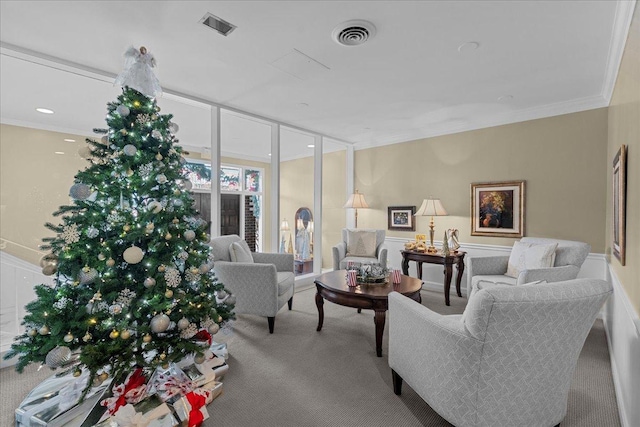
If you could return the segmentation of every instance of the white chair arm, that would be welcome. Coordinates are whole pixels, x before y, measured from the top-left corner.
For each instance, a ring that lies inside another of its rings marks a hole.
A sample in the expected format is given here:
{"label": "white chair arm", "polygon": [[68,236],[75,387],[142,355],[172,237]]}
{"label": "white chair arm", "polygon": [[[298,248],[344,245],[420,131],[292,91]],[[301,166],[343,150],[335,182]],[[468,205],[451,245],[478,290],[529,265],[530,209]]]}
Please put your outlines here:
{"label": "white chair arm", "polygon": [[579,271],[579,268],[573,265],[567,265],[565,266],[534,269],[522,270],[518,276],[516,284],[520,285],[539,280],[545,280],[549,283],[575,279]]}
{"label": "white chair arm", "polygon": [[387,248],[382,245],[378,247],[378,253],[377,255],[379,264],[384,268],[387,268],[387,260],[388,252]]}
{"label": "white chair arm", "polygon": [[275,316],[278,310],[278,295],[277,278],[275,265],[271,264],[247,263],[220,261],[216,261],[214,265],[214,271],[218,279],[232,294],[236,295],[236,299],[237,303],[236,308],[239,313],[244,311],[243,304],[249,301],[260,301],[260,312],[252,312],[255,314],[267,316]]}
{"label": "white chair arm", "polygon": [[489,257],[474,257],[468,258],[466,263],[467,269],[467,299],[470,294],[472,286],[472,277],[478,275],[504,275],[507,271],[509,256],[491,256]]}
{"label": "white chair arm", "polygon": [[339,243],[334,246],[333,246],[332,250],[333,258],[333,269],[335,270],[339,270],[340,268],[340,261],[346,257],[346,243],[344,242],[339,242]]}

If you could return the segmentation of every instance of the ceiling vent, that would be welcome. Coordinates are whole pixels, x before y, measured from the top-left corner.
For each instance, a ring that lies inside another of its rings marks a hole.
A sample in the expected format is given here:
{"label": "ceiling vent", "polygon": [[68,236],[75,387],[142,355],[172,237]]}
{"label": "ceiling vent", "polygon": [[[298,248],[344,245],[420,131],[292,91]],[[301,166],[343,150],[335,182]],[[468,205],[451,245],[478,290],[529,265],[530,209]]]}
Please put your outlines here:
{"label": "ceiling vent", "polygon": [[216,31],[220,34],[224,36],[228,36],[236,27],[236,26],[210,13],[208,13],[199,21],[204,25]]}
{"label": "ceiling vent", "polygon": [[351,20],[339,24],[332,32],[332,38],[339,44],[345,46],[355,46],[363,44],[375,35],[376,29],[374,25],[370,22],[362,20]]}

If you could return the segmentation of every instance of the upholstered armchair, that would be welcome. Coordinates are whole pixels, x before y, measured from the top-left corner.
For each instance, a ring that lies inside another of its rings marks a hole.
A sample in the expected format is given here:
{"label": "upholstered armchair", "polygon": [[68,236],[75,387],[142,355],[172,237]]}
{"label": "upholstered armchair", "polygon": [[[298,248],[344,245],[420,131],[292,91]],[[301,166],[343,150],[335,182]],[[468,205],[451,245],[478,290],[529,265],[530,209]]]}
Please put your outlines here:
{"label": "upholstered armchair", "polygon": [[294,291],[294,263],[292,254],[262,253],[250,252],[246,243],[237,234],[212,238],[210,244],[214,258],[214,271],[218,280],[236,296],[235,312],[267,317],[270,334],[274,331],[275,316],[286,302],[291,311]]}
{"label": "upholstered armchair", "polygon": [[[590,245],[582,242],[543,238],[524,237],[519,242],[515,242],[510,256],[473,257],[468,259],[467,266],[467,297],[470,293],[473,285],[481,280],[504,284],[519,285],[539,280],[545,280],[549,282],[554,282],[575,279],[590,250]],[[550,260],[551,264],[547,267],[530,268],[526,266],[527,248],[522,246],[535,246],[534,251],[543,246],[553,245],[557,245]],[[522,249],[518,253],[516,249]]]}
{"label": "upholstered armchair", "polygon": [[557,426],[566,416],[569,388],[579,353],[601,307],[613,290],[610,284],[600,279],[575,279],[569,281],[521,286],[495,285],[473,292],[463,315],[441,315],[396,292],[389,294],[389,365],[392,371],[394,393],[400,396],[403,380],[442,417],[457,427]]}
{"label": "upholstered armchair", "polygon": [[342,229],[342,241],[332,247],[333,257],[333,270],[346,269],[348,261],[353,261],[359,263],[378,263],[384,268],[386,268],[387,262],[387,250],[384,246],[385,236],[385,230],[367,229]]}

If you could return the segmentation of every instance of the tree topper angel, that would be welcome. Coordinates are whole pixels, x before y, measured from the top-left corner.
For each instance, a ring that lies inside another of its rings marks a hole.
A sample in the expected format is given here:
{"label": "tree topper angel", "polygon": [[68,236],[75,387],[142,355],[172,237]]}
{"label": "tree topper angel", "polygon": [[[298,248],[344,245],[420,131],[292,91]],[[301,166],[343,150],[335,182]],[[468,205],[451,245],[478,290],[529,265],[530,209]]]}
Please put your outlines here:
{"label": "tree topper angel", "polygon": [[127,86],[138,91],[147,96],[152,98],[163,93],[160,84],[152,69],[156,64],[155,57],[143,46],[137,49],[132,46],[128,48],[124,54],[125,60],[124,69],[116,78],[115,83],[123,87]]}

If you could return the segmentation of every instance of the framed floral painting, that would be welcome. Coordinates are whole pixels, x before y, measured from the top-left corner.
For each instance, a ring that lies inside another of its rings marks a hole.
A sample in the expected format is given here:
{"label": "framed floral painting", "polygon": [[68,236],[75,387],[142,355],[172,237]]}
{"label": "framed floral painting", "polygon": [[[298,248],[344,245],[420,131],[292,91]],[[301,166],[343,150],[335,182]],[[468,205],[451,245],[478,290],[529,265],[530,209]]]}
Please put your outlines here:
{"label": "framed floral painting", "polygon": [[471,183],[471,235],[478,236],[511,237],[524,237],[525,196],[525,181],[511,181],[507,182]]}
{"label": "framed floral painting", "polygon": [[625,264],[625,246],[626,224],[626,146],[622,145],[614,158],[613,165],[613,245],[612,252],[624,267]]}
{"label": "framed floral painting", "polygon": [[388,230],[411,231],[415,231],[415,220],[414,215],[416,210],[416,206],[390,206],[388,209]]}

